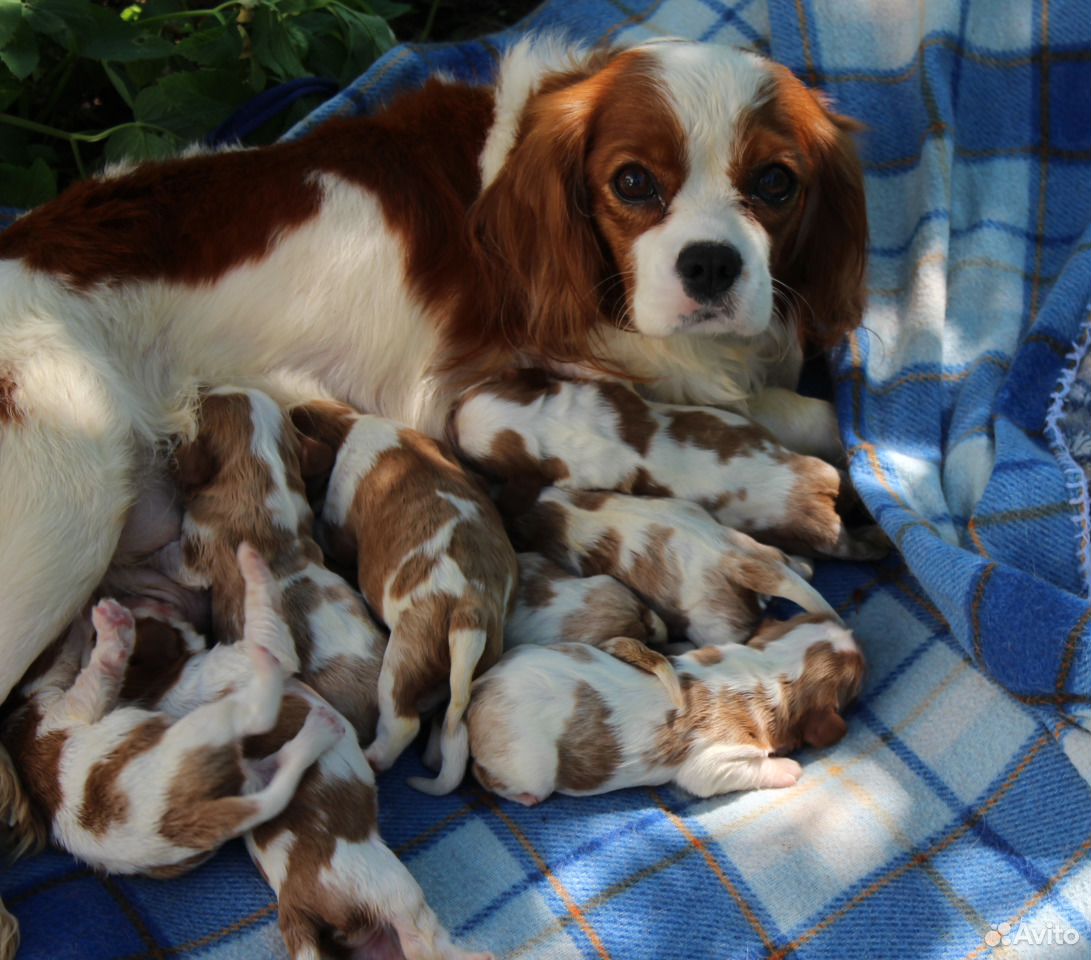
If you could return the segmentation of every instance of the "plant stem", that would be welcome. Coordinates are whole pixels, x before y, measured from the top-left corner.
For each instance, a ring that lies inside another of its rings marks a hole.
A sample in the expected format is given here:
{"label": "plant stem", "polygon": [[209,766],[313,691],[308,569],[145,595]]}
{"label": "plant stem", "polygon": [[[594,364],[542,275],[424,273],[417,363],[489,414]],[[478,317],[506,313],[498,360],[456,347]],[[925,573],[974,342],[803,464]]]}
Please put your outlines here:
{"label": "plant stem", "polygon": [[429,9],[424,26],[423,26],[417,39],[418,44],[426,42],[432,31],[437,13],[441,0],[433,0]]}
{"label": "plant stem", "polygon": [[138,18],[135,22],[141,26],[145,26],[153,24],[181,19],[192,19],[213,16],[222,23],[225,22],[221,12],[232,7],[248,5],[242,0],[227,0],[214,8],[197,10],[183,10],[172,13],[163,14],[147,18]]}
{"label": "plant stem", "polygon": [[69,142],[75,161],[78,174],[81,179],[86,177],[86,172],[83,165],[78,143],[74,140],[70,140]]}
{"label": "plant stem", "polygon": [[173,137],[170,131],[153,125],[137,121],[123,123],[95,133],[73,133],[4,113],[0,113],[0,123],[4,123],[43,135],[65,140],[72,144],[83,143],[97,143],[107,138],[118,131],[129,128],[139,128]]}

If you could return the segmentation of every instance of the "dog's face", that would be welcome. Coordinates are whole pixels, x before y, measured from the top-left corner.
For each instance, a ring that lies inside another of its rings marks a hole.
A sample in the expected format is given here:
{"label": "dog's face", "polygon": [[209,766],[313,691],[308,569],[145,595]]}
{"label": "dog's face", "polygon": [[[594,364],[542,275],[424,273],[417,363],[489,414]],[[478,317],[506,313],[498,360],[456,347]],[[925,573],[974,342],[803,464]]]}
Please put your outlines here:
{"label": "dog's face", "polygon": [[793,309],[807,339],[826,344],[860,322],[867,228],[861,172],[850,137],[854,124],[834,114],[784,68],[734,48],[667,40],[587,60],[582,69],[546,77],[522,114],[514,145],[482,199],[483,209],[507,213],[506,229],[534,238],[534,252],[506,248],[495,229],[491,239],[509,265],[528,264],[525,275],[542,340],[573,343],[587,325],[604,321],[656,338],[678,333],[756,336],[771,326],[776,309]]}

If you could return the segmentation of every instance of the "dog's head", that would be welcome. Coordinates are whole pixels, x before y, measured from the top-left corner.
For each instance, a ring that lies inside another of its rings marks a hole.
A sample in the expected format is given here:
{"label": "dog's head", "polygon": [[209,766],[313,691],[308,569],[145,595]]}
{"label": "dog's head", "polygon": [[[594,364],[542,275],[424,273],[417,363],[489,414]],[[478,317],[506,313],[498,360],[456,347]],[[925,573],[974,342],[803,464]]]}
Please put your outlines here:
{"label": "dog's head", "polygon": [[861,169],[850,137],[856,125],[833,112],[787,70],[741,49],[665,40],[621,51],[571,55],[566,69],[556,48],[520,44],[501,69],[495,120],[482,156],[483,192],[473,212],[473,227],[483,255],[493,257],[525,301],[531,346],[560,360],[587,357],[596,325],[604,322],[657,338],[682,332],[753,337],[770,328],[778,301],[793,308],[807,341],[827,345],[860,322],[867,228]]}

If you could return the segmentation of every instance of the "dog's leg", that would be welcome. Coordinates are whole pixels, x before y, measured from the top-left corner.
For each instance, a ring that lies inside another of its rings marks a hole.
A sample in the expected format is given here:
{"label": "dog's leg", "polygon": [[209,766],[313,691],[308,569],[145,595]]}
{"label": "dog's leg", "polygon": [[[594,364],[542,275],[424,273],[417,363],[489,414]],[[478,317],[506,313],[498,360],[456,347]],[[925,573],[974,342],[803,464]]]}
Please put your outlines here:
{"label": "dog's leg", "polygon": [[61,717],[65,727],[77,724],[88,725],[96,723],[117,705],[126,670],[135,642],[135,622],[131,612],[113,600],[107,599],[97,604],[92,612],[92,620],[97,636],[88,665],[79,672],[71,686],[46,712],[46,721]]}
{"label": "dog's leg", "polygon": [[414,777],[408,781],[413,788],[432,795],[444,795],[455,789],[464,777],[469,754],[467,729],[463,719],[470,700],[470,689],[476,667],[487,645],[487,635],[484,629],[455,629],[450,632],[449,640],[451,665],[450,674],[450,700],[446,711],[440,740],[441,762],[439,775],[433,779]]}
{"label": "dog's leg", "polygon": [[802,767],[794,760],[782,757],[746,756],[740,748],[717,744],[693,751],[680,767],[675,778],[679,786],[699,797],[708,797],[734,791],[758,788],[781,788],[794,785],[802,774]]}
{"label": "dog's leg", "polygon": [[[77,348],[46,350],[40,345],[9,342],[2,344],[4,401],[0,406],[0,583],[0,699],[5,700],[33,661],[71,622],[105,573],[117,545],[130,501],[134,454],[129,420],[97,370],[93,370]],[[35,831],[33,816],[7,752],[0,748],[0,829],[8,846],[17,852]]]}
{"label": "dog's leg", "polygon": [[394,692],[399,674],[408,667],[402,663],[403,659],[412,660],[412,645],[399,641],[397,628],[394,629],[386,649],[380,671],[377,694],[379,714],[375,741],[367,747],[365,754],[372,767],[380,771],[388,769],[419,732],[420,718],[415,708],[410,707],[408,712],[402,712],[395,699]]}

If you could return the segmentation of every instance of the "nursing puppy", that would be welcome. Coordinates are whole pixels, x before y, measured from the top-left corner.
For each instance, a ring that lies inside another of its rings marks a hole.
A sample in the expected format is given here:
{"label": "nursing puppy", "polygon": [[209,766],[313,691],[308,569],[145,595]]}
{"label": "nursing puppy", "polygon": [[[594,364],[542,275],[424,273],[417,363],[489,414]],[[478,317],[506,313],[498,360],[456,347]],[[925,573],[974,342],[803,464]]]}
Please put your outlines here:
{"label": "nursing puppy", "polygon": [[677,500],[576,491],[552,487],[544,489],[533,507],[512,520],[511,527],[520,545],[542,553],[574,574],[609,574],[630,588],[662,617],[674,639],[687,639],[700,646],[742,641],[749,636],[759,617],[759,597],[775,596],[791,600],[809,612],[838,617],[818,592],[801,575],[811,573],[806,565],[735,530],[720,525],[701,507]]}
{"label": "nursing puppy", "polygon": [[[282,812],[245,836],[249,852],[278,896],[281,929],[293,960],[317,960],[323,947],[338,956],[347,948],[364,957],[380,956],[408,960],[474,960],[453,946],[411,875],[384,844],[378,833],[375,782],[352,726],[308,686],[288,679],[275,727],[244,742],[244,756],[255,758],[284,751],[302,732],[320,724],[328,728],[327,747],[301,780]],[[204,640],[163,606],[145,605],[137,613],[137,642],[122,692],[149,702],[170,718],[189,715],[245,686],[252,672],[249,631],[241,642],[204,648]],[[290,633],[274,602],[268,621],[276,655],[285,663],[295,662]],[[279,593],[269,573],[264,586],[272,596]]]}
{"label": "nursing puppy", "polygon": [[686,500],[704,506],[719,522],[791,551],[857,560],[874,559],[886,553],[886,540],[874,525],[854,532],[848,530],[838,508],[856,503],[847,476],[822,460],[789,451],[760,426],[739,414],[717,409],[679,406],[646,401],[622,383],[554,380],[540,370],[521,370],[477,386],[463,397],[453,415],[451,427],[461,454],[488,474],[505,482],[505,501],[515,509],[548,483],[575,490],[605,490]]}
{"label": "nursing puppy", "polygon": [[273,571],[283,595],[283,612],[301,662],[301,677],[351,722],[364,743],[373,739],[378,711],[376,693],[385,637],[372,620],[356,590],[323,565],[321,550],[312,537],[314,518],[305,496],[300,464],[307,472],[328,470],[332,457],[328,449],[299,439],[287,417],[268,395],[253,389],[220,388],[209,392],[201,403],[198,437],[177,449],[177,474],[183,493],[184,515],[181,540],[164,554],[163,566],[175,577],[191,585],[212,588],[212,619],[215,638],[229,643],[241,635],[242,584],[231,557],[243,538],[252,543]]}
{"label": "nursing puppy", "polygon": [[839,741],[846,729],[840,712],[859,691],[864,662],[849,631],[825,619],[803,616],[781,625],[753,645],[710,646],[673,658],[686,698],[686,711],[677,711],[654,680],[592,647],[571,644],[554,647],[523,646],[509,653],[475,684],[468,722],[474,775],[484,788],[527,806],[539,803],[554,792],[577,796],[602,793],[627,787],[673,782],[701,798],[751,788],[792,786],[803,772],[796,760],[776,755],[807,745],[823,747]]}
{"label": "nursing puppy", "polygon": [[112,600],[101,600],[90,614],[96,636],[87,666],[80,668],[86,632],[78,627],[67,635],[44,670],[19,690],[24,701],[5,725],[4,739],[51,827],[52,840],[78,858],[105,871],[169,877],[186,871],[210,856],[224,842],[281,813],[291,799],[306,769],[335,742],[340,722],[330,710],[317,711],[277,748],[248,760],[242,754],[243,739],[272,730],[280,710],[285,675],[296,667],[289,643],[278,633],[271,579],[257,555],[245,547],[239,550],[239,562],[246,585],[244,636],[234,655],[246,664],[233,693],[177,714],[118,704],[137,637],[132,613]]}
{"label": "nursing puppy", "polygon": [[449,688],[450,698],[440,739],[442,763],[436,780],[413,779],[412,785],[428,793],[445,793],[455,788],[464,774],[467,755],[463,717],[474,673],[488,668],[502,653],[504,620],[513,598],[518,574],[516,556],[494,507],[473,479],[430,438],[379,416],[357,416],[337,454],[322,513],[320,539],[335,562],[356,567],[363,596],[391,630],[378,680],[379,719],[376,738],[367,751],[368,760],[380,770],[388,768],[418,732],[421,711],[435,704]]}

